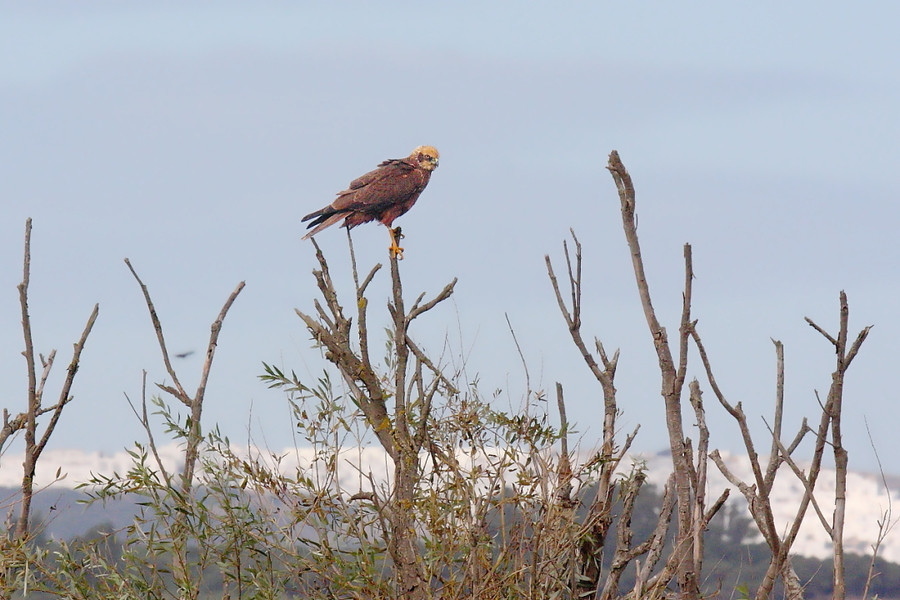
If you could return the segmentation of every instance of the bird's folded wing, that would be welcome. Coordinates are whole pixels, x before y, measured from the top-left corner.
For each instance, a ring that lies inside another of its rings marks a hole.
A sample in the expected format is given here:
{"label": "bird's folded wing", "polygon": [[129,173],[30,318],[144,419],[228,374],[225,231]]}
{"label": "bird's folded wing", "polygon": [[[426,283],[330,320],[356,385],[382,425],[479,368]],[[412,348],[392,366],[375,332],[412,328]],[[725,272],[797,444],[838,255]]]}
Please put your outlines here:
{"label": "bird's folded wing", "polygon": [[375,210],[404,201],[414,194],[420,193],[423,187],[423,178],[416,173],[414,168],[403,162],[398,161],[387,165],[360,177],[352,182],[350,189],[340,192],[331,207],[338,211],[359,210]]}

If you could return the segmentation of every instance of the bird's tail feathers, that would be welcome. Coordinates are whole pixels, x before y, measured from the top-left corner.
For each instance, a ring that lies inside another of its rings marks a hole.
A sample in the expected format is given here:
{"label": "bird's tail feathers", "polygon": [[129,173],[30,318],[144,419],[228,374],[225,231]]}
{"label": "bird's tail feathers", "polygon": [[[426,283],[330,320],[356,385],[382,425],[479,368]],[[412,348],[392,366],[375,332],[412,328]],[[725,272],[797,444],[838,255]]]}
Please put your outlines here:
{"label": "bird's tail feathers", "polygon": [[327,228],[341,220],[345,215],[342,213],[334,213],[318,223],[311,223],[316,226],[301,239],[305,240],[308,239],[320,231]]}
{"label": "bird's tail feathers", "polygon": [[331,206],[326,206],[325,208],[321,209],[302,217],[301,222],[305,222],[314,219],[319,218],[320,221],[323,220],[335,212]]}

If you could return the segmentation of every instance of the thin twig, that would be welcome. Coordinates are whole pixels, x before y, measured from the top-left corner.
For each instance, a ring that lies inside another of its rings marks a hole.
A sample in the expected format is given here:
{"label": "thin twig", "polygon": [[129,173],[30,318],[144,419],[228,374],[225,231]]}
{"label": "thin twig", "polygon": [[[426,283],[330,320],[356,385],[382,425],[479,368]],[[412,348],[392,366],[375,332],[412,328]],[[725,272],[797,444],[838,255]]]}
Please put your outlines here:
{"label": "thin twig", "polygon": [[147,406],[146,391],[147,371],[143,369],[142,374],[141,407],[141,412],[139,413],[128,395],[125,395],[126,400],[145,431],[148,438],[148,443],[159,470],[167,487],[171,487],[171,479],[166,468],[162,461],[157,448],[150,424]]}
{"label": "thin twig", "polygon": [[444,384],[448,392],[452,394],[459,394],[460,392],[453,384],[443,373],[443,371],[434,365],[430,358],[413,342],[411,338],[407,334],[406,342],[412,352],[416,357],[419,360]]}
{"label": "thin twig", "polygon": [[775,450],[783,461],[787,463],[795,475],[800,481],[809,497],[815,511],[822,525],[829,537],[832,537],[832,528],[820,507],[816,499],[811,486],[805,474],[792,458],[780,440],[776,438],[772,427],[763,418],[763,420],[774,440]]}
{"label": "thin twig", "polygon": [[128,267],[141,289],[150,314],[151,319],[163,357],[164,364],[168,374],[172,380],[177,391],[173,395],[186,406],[190,407],[191,402],[190,398],[182,386],[172,366],[165,341],[163,330],[152,301],[147,287],[140,278],[136,272],[129,259],[125,257],[124,261]]}
{"label": "thin twig", "polygon": [[436,297],[423,305],[416,306],[410,310],[409,314],[406,318],[406,322],[409,323],[421,314],[430,310],[438,304],[451,296],[458,278],[454,278],[450,283],[446,285]]}
{"label": "thin twig", "polygon": [[245,282],[241,281],[230,295],[223,306],[217,318],[211,326],[211,331],[206,353],[206,358],[195,398],[202,398],[205,392],[216,348],[218,339],[225,317],[236,299],[245,286]]}
{"label": "thin twig", "polygon": [[864,416],[864,420],[868,437],[875,456],[888,501],[888,507],[882,512],[882,517],[877,523],[879,526],[878,535],[872,547],[872,557],[867,572],[866,582],[862,596],[862,600],[866,600],[872,582],[877,574],[875,572],[876,561],[880,547],[884,540],[900,519],[894,520],[892,516],[892,496],[876,446],[872,437],[871,431],[867,420]]}
{"label": "thin twig", "polygon": [[511,335],[522,364],[526,381],[526,395],[527,401],[530,405],[531,400],[532,390],[530,382],[530,375],[526,359],[519,343],[513,327],[509,319],[508,313],[504,313],[505,318]]}
{"label": "thin twig", "polygon": [[65,405],[69,403],[72,399],[69,394],[79,367],[81,354],[83,350],[88,337],[91,332],[99,313],[99,304],[95,304],[91,314],[89,317],[80,339],[74,346],[73,357],[67,369],[67,375],[61,390],[59,399],[55,406],[50,420],[46,426],[41,441],[38,446],[38,455],[42,452],[57,424]]}

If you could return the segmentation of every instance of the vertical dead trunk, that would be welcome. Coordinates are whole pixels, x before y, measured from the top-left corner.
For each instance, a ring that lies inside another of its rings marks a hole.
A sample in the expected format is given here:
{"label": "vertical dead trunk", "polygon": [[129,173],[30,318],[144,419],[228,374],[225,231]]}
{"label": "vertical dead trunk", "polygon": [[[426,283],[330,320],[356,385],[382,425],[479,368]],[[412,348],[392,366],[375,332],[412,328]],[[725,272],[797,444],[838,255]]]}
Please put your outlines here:
{"label": "vertical dead trunk", "polygon": [[[862,329],[852,345],[848,348],[849,329],[849,307],[846,292],[840,291],[840,323],[838,335],[835,339],[807,317],[807,322],[835,346],[837,361],[825,408],[830,425],[836,472],[835,507],[831,526],[829,531],[833,543],[834,589],[833,596],[835,600],[844,600],[846,594],[845,581],[843,534],[846,506],[846,496],[848,461],[848,454],[842,443],[842,411],[844,380],[846,372],[867,336],[871,326]],[[820,429],[820,436],[824,436],[824,431]]]}
{"label": "vertical dead trunk", "polygon": [[631,255],[638,291],[657,354],[661,377],[661,394],[664,400],[667,427],[675,477],[676,510],[678,517],[675,544],[676,576],[682,599],[693,600],[699,597],[699,578],[694,560],[694,529],[691,482],[690,475],[693,469],[690,459],[690,453],[684,435],[681,410],[681,396],[684,380],[684,367],[686,363],[686,338],[689,333],[689,309],[690,289],[685,289],[685,311],[682,323],[682,350],[679,368],[675,364],[670,348],[666,330],[658,321],[652,303],[637,234],[635,192],[631,178],[616,151],[610,154],[608,168],[615,181],[619,192],[624,231]]}
{"label": "vertical dead trunk", "polygon": [[395,461],[395,478],[394,499],[390,504],[389,517],[392,529],[389,550],[397,570],[396,574],[398,597],[419,600],[426,598],[427,592],[424,580],[414,516],[416,489],[419,478],[418,446],[411,433],[413,429],[406,391],[409,350],[407,343],[407,329],[409,324],[405,308],[397,255],[391,253],[391,269],[393,298],[390,308],[393,319],[394,346],[397,360],[394,378],[394,398],[395,402],[394,429],[397,446],[397,457]]}
{"label": "vertical dead trunk", "polygon": [[[29,217],[26,221],[24,241],[23,280],[18,286],[25,349],[22,353],[26,360],[28,383],[25,411],[10,419],[8,411],[3,408],[0,432],[0,450],[4,447],[7,440],[18,431],[24,430],[24,455],[20,505],[18,519],[11,538],[4,538],[0,547],[4,559],[0,568],[0,598],[10,598],[21,560],[20,552],[24,544],[30,540],[31,511],[34,491],[34,480],[39,459],[47,443],[55,430],[63,410],[72,399],[70,393],[80,362],[80,356],[99,313],[99,305],[95,305],[78,342],[74,344],[73,356],[68,368],[58,399],[54,405],[44,406],[44,389],[56,358],[56,350],[52,350],[46,358],[39,354],[41,373],[39,378],[37,367],[28,302],[28,290],[30,282],[32,221]],[[38,418],[50,412],[49,420],[40,433],[38,426]]]}

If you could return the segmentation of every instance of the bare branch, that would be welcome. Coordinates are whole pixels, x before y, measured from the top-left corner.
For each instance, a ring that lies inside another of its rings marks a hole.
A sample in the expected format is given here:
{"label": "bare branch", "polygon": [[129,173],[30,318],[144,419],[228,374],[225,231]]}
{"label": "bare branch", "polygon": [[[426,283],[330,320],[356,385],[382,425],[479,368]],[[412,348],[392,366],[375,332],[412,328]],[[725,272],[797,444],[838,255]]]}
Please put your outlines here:
{"label": "bare branch", "polygon": [[[58,401],[53,407],[42,407],[44,388],[57,352],[53,350],[47,358],[40,357],[43,370],[38,384],[31,324],[28,306],[28,289],[30,282],[32,219],[26,221],[23,267],[23,280],[18,287],[25,344],[24,355],[26,359],[28,375],[27,410],[10,422],[6,409],[3,413],[3,428],[0,434],[0,449],[8,437],[20,429],[24,429],[25,445],[21,491],[22,495],[19,516],[14,535],[14,540],[23,541],[28,537],[30,512],[34,488],[34,479],[38,460],[55,428],[65,406],[71,399],[69,392],[77,370],[81,352],[98,314],[99,306],[95,306],[80,341],[75,345],[74,355]],[[49,412],[53,413],[39,440],[37,434],[37,418]]]}
{"label": "bare branch", "polygon": [[556,384],[557,406],[560,417],[560,442],[561,446],[558,473],[558,489],[556,494],[557,502],[566,507],[571,507],[573,503],[571,496],[572,490],[572,486],[571,482],[573,474],[569,454],[568,438],[569,424],[567,418],[562,384],[558,382]]}
{"label": "bare branch", "polygon": [[161,324],[158,317],[147,287],[137,274],[129,259],[125,257],[124,261],[142,290],[150,315],[151,319],[163,357],[165,367],[177,390],[173,395],[185,405],[189,407],[191,402],[190,398],[181,385],[173,368],[170,360]]}
{"label": "bare branch", "polygon": [[200,425],[204,398],[219,336],[225,317],[237,297],[246,285],[241,281],[227,299],[216,319],[211,326],[211,331],[206,353],[206,357],[197,390],[193,398],[185,391],[171,363],[161,324],[147,287],[139,277],[129,259],[125,258],[125,262],[141,289],[150,314],[167,372],[171,378],[175,387],[157,383],[159,388],[169,393],[190,409],[190,417],[182,476],[182,492],[186,494],[190,491],[199,451],[201,439],[201,429]]}
{"label": "bare branch", "polygon": [[[37,453],[40,454],[43,450],[57,424],[65,405],[72,399],[69,394],[76,374],[78,370],[82,351],[89,335],[99,314],[99,304],[95,304],[92,312],[88,319],[87,323],[80,339],[74,346],[73,357],[67,370],[67,375],[60,393],[59,399],[53,410],[53,414],[50,421],[46,426],[40,442],[37,447]],[[51,363],[48,359],[48,368]]]}
{"label": "bare branch", "polygon": [[738,488],[748,501],[748,504],[754,504],[756,501],[756,489],[755,485],[749,485],[745,483],[732,473],[725,463],[720,454],[719,450],[714,450],[710,456],[721,472],[731,484]]}
{"label": "bare branch", "polygon": [[699,382],[694,378],[689,385],[689,400],[694,411],[699,434],[696,466],[691,462],[694,491],[693,513],[694,533],[694,562],[698,571],[702,571],[702,565],[704,553],[704,535],[708,521],[706,514],[706,502],[707,480],[709,435]]}
{"label": "bare branch", "polygon": [[[359,282],[356,258],[351,233],[348,227],[347,232],[348,242],[351,260],[353,278],[356,294],[358,317],[358,333],[360,345],[360,357],[365,367],[371,369],[368,343],[367,312],[368,302],[364,295],[367,287],[381,267],[381,263],[376,264],[369,273],[361,285]],[[320,309],[320,313],[326,322],[329,322]]]}
{"label": "bare branch", "polygon": [[776,394],[774,424],[772,431],[773,437],[769,460],[763,481],[768,495],[771,491],[780,463],[778,448],[781,444],[784,401],[784,384],[785,380],[784,349],[782,342],[772,339],[776,352]]}
{"label": "bare branch", "polygon": [[776,438],[773,430],[763,418],[766,425],[773,437],[775,446],[775,450],[783,461],[786,462],[793,472],[803,485],[805,490],[822,525],[830,537],[832,536],[832,529],[821,509],[815,497],[814,492],[805,474],[792,458],[780,440]]}
{"label": "bare branch", "polygon": [[838,346],[838,341],[836,340],[823,329],[808,317],[805,317],[806,322],[817,331],[822,335],[831,343],[836,347]]}
{"label": "bare branch", "polygon": [[[392,534],[388,546],[389,553],[396,566],[396,584],[401,596],[416,600],[423,600],[426,595],[422,558],[418,549],[413,516],[408,509],[414,503],[416,487],[420,473],[418,454],[421,448],[413,432],[415,426],[410,409],[410,400],[406,394],[407,365],[409,356],[409,347],[406,342],[410,323],[416,317],[451,295],[456,279],[431,301],[422,306],[413,307],[407,316],[405,312],[402,284],[400,275],[398,254],[391,252],[390,257],[392,288],[392,299],[388,305],[393,321],[393,339],[396,362],[394,377],[394,426],[390,433],[395,440],[397,451],[394,466],[395,479],[392,504],[397,509],[392,512],[391,526]],[[420,420],[428,420],[429,414],[419,414]]]}
{"label": "bare branch", "polygon": [[213,360],[218,339],[225,317],[236,299],[245,286],[245,282],[241,281],[236,287],[230,295],[223,306],[217,318],[211,326],[211,331],[206,353],[206,358],[197,391],[195,397],[202,399],[205,393],[211,367]]}
{"label": "bare branch", "polygon": [[646,474],[639,470],[633,477],[624,484],[621,512],[617,529],[617,541],[612,563],[609,569],[603,589],[599,596],[600,600],[610,600],[618,595],[618,583],[626,566],[642,553],[640,547],[636,548],[631,547],[633,532],[631,528],[631,521],[635,503],[639,491],[646,479]]}
{"label": "bare branch", "polygon": [[676,389],[681,389],[685,380],[688,360],[688,340],[697,322],[691,320],[692,285],[694,277],[692,262],[692,249],[690,244],[685,244],[683,249],[685,266],[685,277],[683,297],[682,317],[679,331],[680,335],[679,346],[679,362],[675,382]]}
{"label": "bare branch", "polygon": [[856,356],[862,344],[865,340],[869,332],[873,326],[868,326],[861,330],[849,351],[847,353],[844,362],[844,368],[847,368]]}
{"label": "bare branch", "polygon": [[44,359],[43,355],[40,355],[40,359],[43,367],[42,372],[36,393],[37,398],[42,399],[45,385],[56,357],[56,350],[52,350],[46,359]]}
{"label": "bare branch", "polygon": [[[617,152],[613,151],[610,155],[607,168],[612,175],[618,190],[625,236],[630,251],[635,279],[647,324],[656,350],[661,377],[661,394],[664,399],[668,434],[675,475],[675,485],[678,514],[678,530],[676,536],[674,557],[677,564],[677,574],[679,587],[684,599],[691,600],[699,597],[699,572],[693,560],[694,554],[693,546],[692,495],[690,476],[692,466],[688,459],[688,449],[685,438],[681,413],[681,395],[684,378],[679,378],[680,368],[676,368],[665,328],[659,322],[652,304],[648,281],[646,277],[637,230],[635,190],[630,175],[621,161]],[[686,335],[690,325],[690,303],[692,272],[689,246],[685,248],[686,266],[686,283],[681,328],[681,353],[686,356]]]}
{"label": "bare branch", "polygon": [[[427,440],[429,422],[428,417],[431,413],[433,403],[433,399],[441,382],[441,378],[435,377],[428,389],[427,392],[420,392],[420,398],[422,398],[422,407],[420,413],[421,417],[414,441],[416,446],[420,448],[423,447]],[[418,379],[421,381],[421,377]]]}
{"label": "bare branch", "polygon": [[508,313],[504,313],[505,318],[512,338],[521,362],[525,376],[526,382],[526,395],[527,401],[530,405],[531,399],[532,389],[530,381],[530,375],[527,362],[516,335],[513,327],[509,319]]}
{"label": "bare branch", "polygon": [[417,301],[416,305],[411,309],[409,314],[406,318],[407,324],[417,317],[421,314],[430,310],[436,306],[439,303],[449,298],[453,294],[454,287],[457,282],[457,278],[454,278],[450,283],[446,285],[438,295],[430,301],[424,304],[419,306]]}
{"label": "bare branch", "polygon": [[147,408],[146,393],[147,371],[143,369],[142,374],[141,407],[140,414],[127,394],[124,395],[133,412],[141,424],[148,438],[148,443],[159,470],[167,487],[171,487],[171,479],[164,465],[158,452],[154,437],[150,426],[150,422]]}
{"label": "bare branch", "polygon": [[412,352],[416,357],[419,360],[444,384],[449,393],[454,394],[460,394],[459,390],[447,379],[442,370],[435,366],[434,364],[420,348],[411,339],[407,334],[406,342]]}
{"label": "bare branch", "polygon": [[581,245],[576,236],[574,230],[570,228],[570,232],[575,243],[576,249],[575,253],[576,257],[576,266],[574,274],[569,251],[565,241],[563,241],[564,252],[570,284],[572,306],[573,323],[576,328],[580,328],[581,322],[581,288],[582,258]]}
{"label": "bare branch", "polygon": [[807,433],[812,431],[808,424],[807,420],[804,416],[801,425],[794,439],[791,443],[787,448],[788,454],[793,455],[793,453],[800,444]]}
{"label": "bare branch", "polygon": [[[22,323],[25,342],[25,350],[22,355],[26,357],[28,377],[28,402],[29,412],[36,411],[39,405],[37,395],[37,384],[34,351],[30,318],[28,308],[28,299],[27,294],[30,281],[30,269],[31,259],[30,248],[32,225],[32,221],[29,217],[26,222],[23,268],[23,279],[18,287],[22,318]],[[29,426],[33,427],[33,419],[29,419]]]}
{"label": "bare branch", "polygon": [[663,551],[665,538],[677,500],[675,490],[675,472],[670,475],[664,490],[662,508],[654,532],[652,536],[647,558],[644,564],[640,567],[635,586],[636,598],[657,597],[657,592],[667,587],[671,579],[675,576],[677,567],[672,560],[667,561],[665,566],[657,575],[649,577],[653,570],[660,559]]}
{"label": "bare branch", "polygon": [[618,356],[618,349],[612,361],[608,361],[604,350],[599,340],[594,340],[604,366],[602,370],[588,349],[582,337],[580,329],[581,323],[581,277],[582,269],[581,246],[572,230],[572,235],[576,245],[575,268],[573,273],[570,256],[567,247],[564,242],[564,249],[570,281],[570,286],[572,297],[572,310],[570,314],[563,298],[549,255],[545,255],[545,262],[549,278],[561,313],[567,325],[574,343],[591,371],[604,388],[606,396],[610,393],[614,396],[613,380]]}
{"label": "bare branch", "polygon": [[[757,499],[755,503],[757,513],[755,517],[767,541],[777,544],[778,537],[771,508],[768,501],[769,493],[761,468],[746,418],[740,403],[733,407],[727,400],[716,382],[706,350],[696,328],[692,328],[691,333],[697,347],[711,387],[720,403],[733,417],[737,421],[756,483],[753,494]],[[721,470],[724,464],[717,461],[717,465]],[[746,495],[745,490],[738,488]],[[751,505],[751,512],[755,509]]]}
{"label": "bare branch", "polygon": [[700,526],[701,529],[705,529],[714,516],[721,510],[730,495],[730,488],[725,488],[715,502],[707,511],[703,516]]}
{"label": "bare branch", "polygon": [[[379,440],[382,446],[392,458],[396,458],[397,449],[391,434],[391,422],[386,409],[386,400],[387,396],[376,373],[366,366],[349,349],[348,325],[340,322],[328,330],[311,317],[295,309],[295,311],[304,322],[315,340],[327,349],[326,358],[338,367],[342,375],[354,391],[353,396]],[[360,382],[365,388],[365,393],[355,383]]]}
{"label": "bare branch", "polygon": [[[626,238],[631,253],[633,269],[635,274],[638,290],[645,316],[653,338],[664,379],[671,377],[674,384],[675,369],[668,343],[666,332],[657,319],[652,303],[637,234],[635,208],[636,210],[635,191],[630,175],[622,163],[617,152],[613,151],[610,155],[607,168],[611,173],[618,189]],[[668,382],[664,380],[664,389]],[[668,389],[663,393],[671,393]]]}
{"label": "bare branch", "polygon": [[20,413],[10,421],[8,410],[4,408],[3,411],[3,425],[1,430],[0,428],[0,449],[1,451],[8,438],[25,427],[27,417],[27,413]]}

